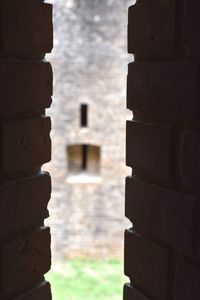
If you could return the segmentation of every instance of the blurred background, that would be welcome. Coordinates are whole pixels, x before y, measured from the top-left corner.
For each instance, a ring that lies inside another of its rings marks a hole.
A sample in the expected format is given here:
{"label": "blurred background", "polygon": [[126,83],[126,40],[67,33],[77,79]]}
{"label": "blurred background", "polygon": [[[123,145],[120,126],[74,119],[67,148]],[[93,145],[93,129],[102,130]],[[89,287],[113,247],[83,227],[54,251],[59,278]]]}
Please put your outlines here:
{"label": "blurred background", "polygon": [[52,108],[46,112],[52,119],[52,162],[44,166],[44,170],[50,171],[52,178],[52,198],[49,205],[50,217],[45,225],[51,226],[52,240],[52,270],[46,276],[52,285],[53,300],[82,300],[84,296],[89,300],[95,297],[99,300],[109,299],[114,300],[122,299],[122,290],[123,284],[126,280],[123,275],[123,237],[124,229],[130,225],[124,216],[124,187],[125,177],[131,173],[125,165],[125,120],[131,118],[131,114],[126,109],[126,84],[127,64],[132,58],[128,57],[126,48],[127,42],[126,31],[128,6],[133,5],[133,0],[53,0],[47,2],[54,3],[54,51],[45,58],[52,63],[54,75],[54,92]]}

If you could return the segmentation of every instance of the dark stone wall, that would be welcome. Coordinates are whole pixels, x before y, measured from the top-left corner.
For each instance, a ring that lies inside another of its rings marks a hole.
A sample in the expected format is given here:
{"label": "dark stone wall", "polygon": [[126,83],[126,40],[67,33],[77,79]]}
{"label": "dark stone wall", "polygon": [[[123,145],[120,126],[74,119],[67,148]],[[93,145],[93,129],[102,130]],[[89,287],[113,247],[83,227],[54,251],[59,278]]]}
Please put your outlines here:
{"label": "dark stone wall", "polygon": [[124,300],[176,300],[200,299],[200,275],[199,271],[200,255],[200,198],[199,180],[200,160],[199,143],[200,139],[199,98],[199,90],[200,80],[199,76],[200,40],[199,35],[200,23],[199,19],[200,7],[199,1],[181,0],[183,1],[139,0],[129,8],[129,23],[128,52],[134,54],[136,60],[129,64],[127,106],[133,112],[134,120],[127,123],[127,165],[133,168],[133,174],[126,180],[126,215],[134,225],[125,232],[125,273],[130,279],[130,283],[124,287]]}
{"label": "dark stone wall", "polygon": [[51,262],[50,241],[50,231],[48,227],[44,227],[43,222],[48,216],[47,204],[50,198],[51,186],[51,180],[48,172],[41,172],[41,166],[50,160],[51,154],[51,143],[49,135],[51,127],[50,118],[46,117],[44,111],[51,105],[52,85],[52,74],[51,65],[44,58],[44,53],[52,51],[52,5],[32,0],[3,0],[0,4],[0,86],[1,93],[0,104],[0,226],[0,300],[18,299],[23,300],[51,300],[50,286],[44,279],[43,275],[50,269]]}

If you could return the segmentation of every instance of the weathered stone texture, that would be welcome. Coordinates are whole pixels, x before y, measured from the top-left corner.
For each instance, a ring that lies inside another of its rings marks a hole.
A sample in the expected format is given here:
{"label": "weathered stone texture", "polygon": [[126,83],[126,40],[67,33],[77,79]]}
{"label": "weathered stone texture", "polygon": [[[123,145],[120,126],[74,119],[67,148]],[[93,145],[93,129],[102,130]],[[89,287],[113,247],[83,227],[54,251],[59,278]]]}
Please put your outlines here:
{"label": "weathered stone texture", "polygon": [[42,275],[48,272],[50,268],[51,255],[50,250],[50,232],[49,228],[40,228],[38,231],[32,232],[21,237],[11,242],[5,243],[0,246],[0,257],[1,269],[0,290],[2,294],[6,294],[32,283],[39,279]]}
{"label": "weathered stone texture", "polygon": [[199,77],[199,63],[190,62],[179,63],[181,62],[173,62],[169,63],[163,62],[158,63],[156,62],[134,62],[129,64],[127,99],[127,107],[135,112],[141,112],[146,118],[156,119],[162,122],[166,121],[176,123],[186,121],[195,121],[199,120],[199,84],[200,86]]}
{"label": "weathered stone texture", "polygon": [[[164,60],[173,57],[173,53],[175,45],[175,5],[172,0],[166,1],[154,0],[156,1],[137,1],[136,5],[129,7],[129,24],[128,45],[128,49],[129,53],[133,53],[145,60],[150,58],[152,60]],[[140,30],[137,30],[139,26]]]}
{"label": "weathered stone texture", "polygon": [[5,122],[3,125],[3,142],[2,165],[2,173],[14,172],[24,170],[31,169],[35,167],[40,167],[44,163],[48,162],[51,158],[51,143],[49,135],[50,134],[51,124],[49,117],[44,117],[40,118],[27,119],[18,121]]}
{"label": "weathered stone texture", "polygon": [[197,198],[152,184],[135,177],[128,177],[126,181],[126,216],[133,222],[135,231],[149,237],[153,237],[168,243],[170,246],[183,252],[187,255],[199,255],[198,243],[200,222],[199,219],[200,207],[199,198]]}
{"label": "weathered stone texture", "polygon": [[[15,181],[8,182],[0,185],[0,236],[1,238],[5,236],[10,235],[23,229],[29,226],[41,223],[45,219],[49,216],[47,208],[47,205],[50,199],[51,183],[50,175],[46,173],[42,173],[37,176],[28,177],[28,178]],[[12,221],[5,225],[4,219]],[[26,213],[23,213],[25,209]]]}
{"label": "weathered stone texture", "polygon": [[151,124],[143,123],[132,121],[127,121],[127,130],[126,161],[128,166],[139,169],[143,173],[145,177],[152,177],[158,179],[162,179],[169,180],[170,174],[170,155],[171,133],[170,127],[166,127],[160,126],[156,124]]}
{"label": "weathered stone texture", "polygon": [[[126,84],[126,66],[128,61],[126,51],[126,35],[127,9],[132,0],[124,2],[120,0],[105,0],[101,1],[91,0],[59,0],[54,2],[55,48],[50,58],[54,71],[54,102],[50,112],[53,124],[52,139],[53,143],[52,162],[49,168],[53,174],[53,190],[52,201],[49,206],[51,218],[53,252],[55,256],[74,256],[79,255],[106,256],[122,256],[124,219],[123,215],[124,191],[124,178],[128,173],[125,163],[125,123],[127,112],[125,108]],[[100,146],[100,174],[96,178],[84,177],[84,184],[69,174],[67,150],[67,146],[74,144],[88,144]],[[81,103],[88,104],[88,128],[80,128],[80,107]],[[91,182],[92,178],[96,182]]]}
{"label": "weathered stone texture", "polygon": [[40,55],[51,52],[52,48],[52,5],[40,1],[28,0],[30,1],[22,0],[4,0],[1,4],[1,15],[0,13],[2,27],[1,32],[2,52],[12,57],[14,53],[14,55],[18,57],[40,57]]}
{"label": "weathered stone texture", "polygon": [[50,107],[52,92],[52,72],[50,64],[44,60],[45,52],[51,52],[53,39],[52,16],[52,5],[40,0],[3,0],[0,4],[0,86],[1,93],[0,106],[0,216],[0,300],[16,299],[33,300],[51,300],[50,284],[45,284],[44,275],[50,269],[51,261],[50,238],[50,229],[43,226],[44,220],[49,216],[47,206],[50,198],[51,188],[50,174],[41,171],[41,166],[50,160],[51,152],[50,130],[51,126],[50,118],[45,116],[45,108]]}
{"label": "weathered stone texture", "polygon": [[[51,65],[45,61],[45,63],[40,61],[34,62],[29,62],[25,61],[22,63],[18,61],[7,61],[0,63],[0,87],[2,94],[7,94],[7,101],[4,101],[3,97],[1,98],[0,103],[0,114],[10,113],[17,113],[39,111],[44,109],[50,107],[51,103],[52,87],[52,74]],[[12,82],[12,88],[10,87]]]}
{"label": "weathered stone texture", "polygon": [[166,300],[167,294],[167,288],[169,271],[168,267],[169,263],[169,254],[167,250],[159,245],[143,238],[137,235],[131,230],[127,230],[125,233],[125,260],[124,265],[125,273],[130,279],[132,284],[133,284],[147,290],[148,294],[153,295],[154,299]]}
{"label": "weathered stone texture", "polygon": [[132,167],[132,175],[126,180],[126,216],[132,221],[132,230],[126,231],[125,250],[125,274],[129,276],[131,283],[125,290],[124,300],[138,299],[137,290],[149,299],[164,300],[187,300],[200,298],[200,255],[200,224],[199,220],[200,206],[200,190],[199,186],[200,160],[199,80],[200,37],[198,32],[200,23],[200,2],[196,0],[136,0],[129,10],[129,53],[134,53],[135,61],[129,64],[129,69],[127,90],[127,106],[133,113],[133,121],[129,121],[127,127],[127,164]]}

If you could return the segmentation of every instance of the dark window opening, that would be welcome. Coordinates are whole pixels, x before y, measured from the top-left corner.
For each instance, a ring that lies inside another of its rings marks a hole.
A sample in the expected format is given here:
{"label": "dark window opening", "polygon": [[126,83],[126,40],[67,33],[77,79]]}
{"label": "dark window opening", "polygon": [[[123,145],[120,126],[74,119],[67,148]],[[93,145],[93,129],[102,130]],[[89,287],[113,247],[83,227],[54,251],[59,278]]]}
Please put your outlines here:
{"label": "dark window opening", "polygon": [[68,171],[69,175],[79,175],[81,174],[97,176],[100,172],[100,147],[98,146],[91,145],[85,144],[81,144],[83,145],[71,145],[67,147],[68,168]]}
{"label": "dark window opening", "polygon": [[80,123],[81,127],[87,127],[88,125],[88,105],[86,104],[81,104],[80,109]]}
{"label": "dark window opening", "polygon": [[82,145],[82,169],[83,171],[87,171],[88,156],[88,145]]}

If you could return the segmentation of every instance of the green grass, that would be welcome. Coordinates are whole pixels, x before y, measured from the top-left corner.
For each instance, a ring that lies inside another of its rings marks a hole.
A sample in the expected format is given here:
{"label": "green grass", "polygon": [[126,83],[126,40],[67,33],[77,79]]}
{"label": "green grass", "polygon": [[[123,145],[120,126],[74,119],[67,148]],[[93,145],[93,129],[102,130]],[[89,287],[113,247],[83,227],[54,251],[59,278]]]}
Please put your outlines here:
{"label": "green grass", "polygon": [[108,260],[96,260],[74,259],[72,260],[67,260],[53,263],[52,270],[46,275],[46,279],[51,283],[52,287],[53,300],[122,300],[122,295],[123,285],[126,280],[125,276],[123,276],[123,268],[121,260],[116,260],[112,259]]}

